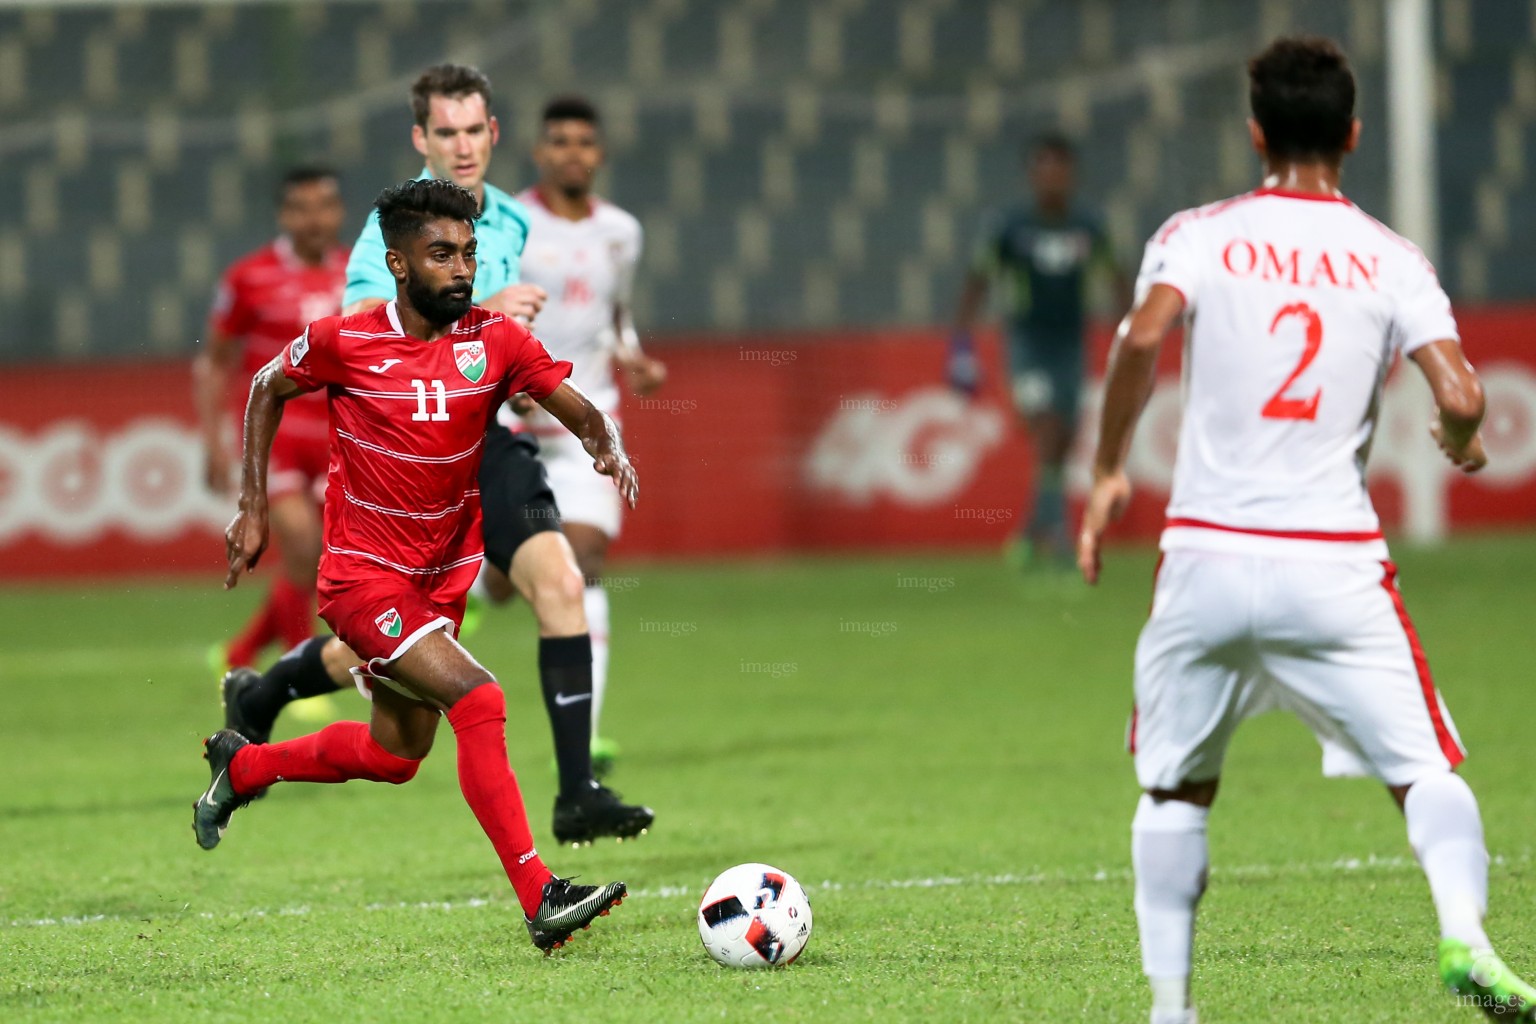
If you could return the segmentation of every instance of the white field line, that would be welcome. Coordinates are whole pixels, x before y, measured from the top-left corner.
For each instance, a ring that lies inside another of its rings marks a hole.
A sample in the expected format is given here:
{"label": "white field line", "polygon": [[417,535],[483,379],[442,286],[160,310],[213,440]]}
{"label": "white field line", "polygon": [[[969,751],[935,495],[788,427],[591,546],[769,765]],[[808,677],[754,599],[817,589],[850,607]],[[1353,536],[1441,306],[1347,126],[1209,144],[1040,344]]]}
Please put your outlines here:
{"label": "white field line", "polygon": [[[969,886],[986,888],[1024,886],[1111,883],[1129,884],[1133,878],[1129,867],[1080,873],[1056,872],[935,877],[845,882],[827,880],[807,887],[810,893],[946,888]],[[1275,878],[1371,872],[1418,872],[1418,863],[1410,857],[1370,855],[1364,858],[1342,858],[1326,862],[1213,866],[1210,873],[1217,878]],[[313,913],[307,904],[279,908],[221,912],[174,912],[145,915],[106,914],[9,920],[4,927],[15,928],[73,927],[92,924],[131,921],[145,922],[157,919],[234,920],[303,916]],[[477,909],[498,905],[516,906],[509,892],[497,898],[478,897],[449,901],[374,903],[363,906],[366,911],[424,911],[447,912]],[[662,886],[632,890],[629,898],[669,900],[697,900],[707,886],[707,881],[693,886]],[[1492,856],[1491,867],[1530,863],[1529,852],[1512,857]],[[346,908],[326,907],[322,912],[346,912]]]}

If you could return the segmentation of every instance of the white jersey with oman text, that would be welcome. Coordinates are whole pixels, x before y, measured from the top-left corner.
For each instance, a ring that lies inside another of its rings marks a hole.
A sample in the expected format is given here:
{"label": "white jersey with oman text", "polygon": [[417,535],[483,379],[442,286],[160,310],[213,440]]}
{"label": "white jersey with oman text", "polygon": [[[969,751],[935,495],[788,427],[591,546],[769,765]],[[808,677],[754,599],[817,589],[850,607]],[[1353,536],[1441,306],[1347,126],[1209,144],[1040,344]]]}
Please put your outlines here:
{"label": "white jersey with oman text", "polygon": [[1308,557],[1387,557],[1379,522],[1365,487],[1365,470],[1385,378],[1396,358],[1438,339],[1459,339],[1449,301],[1431,265],[1417,248],[1342,197],[1262,189],[1173,216],[1148,243],[1137,283],[1138,300],[1157,283],[1176,288],[1185,298],[1184,411],[1163,548],[1270,553]]}

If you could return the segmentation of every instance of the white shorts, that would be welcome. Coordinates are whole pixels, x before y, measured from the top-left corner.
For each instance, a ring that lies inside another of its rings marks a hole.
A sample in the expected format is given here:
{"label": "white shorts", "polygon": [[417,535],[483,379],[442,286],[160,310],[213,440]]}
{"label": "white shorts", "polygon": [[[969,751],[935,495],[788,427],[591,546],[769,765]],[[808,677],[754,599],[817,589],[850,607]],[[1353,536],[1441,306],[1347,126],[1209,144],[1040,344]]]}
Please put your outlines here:
{"label": "white shorts", "polygon": [[622,498],[612,478],[593,471],[593,460],[574,435],[564,431],[559,435],[539,435],[540,455],[563,522],[588,525],[600,530],[611,539],[619,537],[622,520]]}
{"label": "white shorts", "polygon": [[1371,775],[1390,785],[1409,785],[1428,773],[1443,773],[1466,757],[1450,716],[1431,679],[1428,665],[1396,586],[1393,564],[1368,560],[1319,561],[1188,550],[1167,551],[1158,574],[1152,611],[1136,648],[1135,706],[1128,740],[1142,788],[1172,790],[1182,783],[1207,781],[1219,776],[1227,746],[1241,719],[1276,708],[1292,711],[1309,726],[1322,744],[1325,775]]}

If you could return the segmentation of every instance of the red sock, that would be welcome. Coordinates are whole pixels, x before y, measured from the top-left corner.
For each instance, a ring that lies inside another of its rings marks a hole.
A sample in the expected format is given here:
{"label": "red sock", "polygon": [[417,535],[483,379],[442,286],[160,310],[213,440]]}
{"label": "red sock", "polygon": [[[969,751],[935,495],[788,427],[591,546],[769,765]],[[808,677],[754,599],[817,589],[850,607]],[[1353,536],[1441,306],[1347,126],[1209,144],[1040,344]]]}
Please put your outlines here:
{"label": "red sock", "polygon": [[495,682],[479,685],[446,713],[457,737],[459,781],[464,796],[495,849],[527,915],[532,917],[541,902],[543,888],[553,876],[538,857],[517,782],[508,762],[505,733],[506,711],[503,691]]}
{"label": "red sock", "polygon": [[399,757],[384,749],[370,734],[366,722],[335,722],[319,732],[274,744],[252,744],[241,749],[230,762],[230,780],[237,793],[250,794],[280,781],[297,782],[340,783],[355,779],[402,784],[414,777],[420,762]]}
{"label": "red sock", "polygon": [[285,578],[274,581],[269,602],[273,611],[273,629],[282,639],[289,650],[314,635],[314,602],[313,591],[302,588]]}
{"label": "red sock", "polygon": [[278,637],[278,610],[281,602],[278,593],[285,581],[277,581],[269,590],[263,603],[239,634],[226,647],[226,660],[230,666],[247,666],[253,664],[263,649]]}

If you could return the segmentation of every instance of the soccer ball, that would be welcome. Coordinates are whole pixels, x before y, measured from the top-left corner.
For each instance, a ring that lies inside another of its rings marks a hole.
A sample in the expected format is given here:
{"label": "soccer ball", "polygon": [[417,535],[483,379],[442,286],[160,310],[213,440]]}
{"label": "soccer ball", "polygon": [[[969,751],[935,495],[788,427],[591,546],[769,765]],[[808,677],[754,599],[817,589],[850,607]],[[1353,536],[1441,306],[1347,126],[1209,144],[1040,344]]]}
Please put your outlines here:
{"label": "soccer ball", "polygon": [[788,965],[801,954],[813,929],[811,904],[799,883],[787,873],[763,863],[746,863],[727,869],[709,886],[702,899],[698,914],[698,927],[706,952],[721,965],[736,968],[759,968]]}

